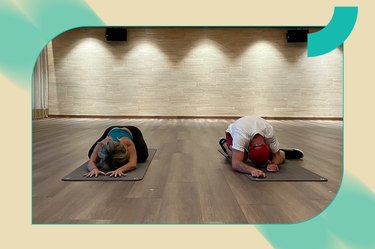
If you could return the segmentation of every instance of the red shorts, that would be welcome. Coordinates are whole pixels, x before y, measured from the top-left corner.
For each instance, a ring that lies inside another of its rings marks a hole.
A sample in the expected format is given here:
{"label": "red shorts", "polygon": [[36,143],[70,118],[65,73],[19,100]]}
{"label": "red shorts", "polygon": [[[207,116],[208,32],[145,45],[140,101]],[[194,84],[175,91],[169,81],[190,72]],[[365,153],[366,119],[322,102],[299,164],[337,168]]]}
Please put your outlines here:
{"label": "red shorts", "polygon": [[[233,143],[233,139],[230,133],[226,132],[225,135],[226,133],[226,143],[229,149],[232,151],[232,148],[231,147]],[[248,158],[248,154],[245,150],[244,152],[244,157],[242,161],[245,162],[246,162]]]}
{"label": "red shorts", "polygon": [[231,147],[233,143],[233,139],[230,133],[227,132],[225,133],[226,137],[226,143],[229,149],[231,149]]}

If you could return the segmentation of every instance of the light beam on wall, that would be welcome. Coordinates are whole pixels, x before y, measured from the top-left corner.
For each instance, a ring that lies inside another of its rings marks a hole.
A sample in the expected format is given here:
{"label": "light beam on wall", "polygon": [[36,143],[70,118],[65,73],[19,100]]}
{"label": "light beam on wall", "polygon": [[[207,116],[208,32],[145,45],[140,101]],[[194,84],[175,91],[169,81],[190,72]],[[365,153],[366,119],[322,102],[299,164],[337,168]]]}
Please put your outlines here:
{"label": "light beam on wall", "polygon": [[[78,67],[84,67],[84,68],[101,63],[103,63],[102,58],[105,57],[113,57],[110,53],[103,45],[101,40],[94,38],[84,38],[80,40],[69,50],[67,52],[63,58],[65,60],[74,61]],[[98,54],[102,55],[99,57],[96,55]]]}
{"label": "light beam on wall", "polygon": [[159,65],[167,65],[169,64],[168,60],[165,55],[156,45],[151,42],[145,41],[141,41],[135,45],[131,50],[126,53],[124,61],[128,67],[135,67],[145,69],[144,73],[149,73],[156,72],[161,69],[156,66]]}
{"label": "light beam on wall", "polygon": [[217,67],[227,64],[227,59],[225,55],[221,49],[220,49],[216,43],[208,39],[204,39],[199,42],[189,52],[186,56],[183,61],[185,65],[197,67],[197,69],[202,71],[213,70]]}
{"label": "light beam on wall", "polygon": [[241,57],[243,61],[256,59],[258,62],[264,66],[271,67],[276,67],[280,66],[280,63],[282,63],[283,57],[281,53],[279,51],[271,42],[267,41],[257,41],[257,42],[248,47],[248,49],[243,53]]}

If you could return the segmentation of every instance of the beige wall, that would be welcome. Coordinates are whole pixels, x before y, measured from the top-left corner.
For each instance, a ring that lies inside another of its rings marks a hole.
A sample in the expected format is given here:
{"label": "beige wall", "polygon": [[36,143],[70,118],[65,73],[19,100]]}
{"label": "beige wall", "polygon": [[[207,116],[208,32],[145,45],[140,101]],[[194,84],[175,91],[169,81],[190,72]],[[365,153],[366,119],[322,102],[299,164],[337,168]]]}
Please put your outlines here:
{"label": "beige wall", "polygon": [[341,47],[321,57],[308,58],[306,43],[287,43],[285,37],[287,28],[129,28],[127,42],[106,42],[104,28],[82,28],[68,31],[55,38],[48,48],[50,81],[49,90],[49,115],[89,115],[194,116],[239,116],[252,114],[271,117],[342,117],[342,68],[343,52]]}

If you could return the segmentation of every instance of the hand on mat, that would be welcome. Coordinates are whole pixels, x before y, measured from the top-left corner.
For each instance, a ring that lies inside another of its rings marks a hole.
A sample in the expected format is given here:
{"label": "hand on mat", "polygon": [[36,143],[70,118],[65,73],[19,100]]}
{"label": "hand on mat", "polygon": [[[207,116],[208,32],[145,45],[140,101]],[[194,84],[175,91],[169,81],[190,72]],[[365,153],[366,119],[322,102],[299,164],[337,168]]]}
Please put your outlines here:
{"label": "hand on mat", "polygon": [[256,169],[253,169],[251,172],[251,176],[253,177],[260,178],[264,178],[266,176],[264,172],[260,170]]}
{"label": "hand on mat", "polygon": [[273,163],[269,163],[267,166],[267,171],[270,172],[278,172],[279,170],[279,168],[277,164]]}
{"label": "hand on mat", "polygon": [[89,172],[85,174],[84,175],[84,176],[89,177],[94,177],[92,176],[96,177],[101,174],[101,175],[105,175],[105,174],[104,172],[99,170],[100,169],[95,168],[93,169]]}
{"label": "hand on mat", "polygon": [[126,175],[121,168],[119,168],[113,171],[107,172],[106,175],[109,175],[111,177],[117,177],[126,176]]}

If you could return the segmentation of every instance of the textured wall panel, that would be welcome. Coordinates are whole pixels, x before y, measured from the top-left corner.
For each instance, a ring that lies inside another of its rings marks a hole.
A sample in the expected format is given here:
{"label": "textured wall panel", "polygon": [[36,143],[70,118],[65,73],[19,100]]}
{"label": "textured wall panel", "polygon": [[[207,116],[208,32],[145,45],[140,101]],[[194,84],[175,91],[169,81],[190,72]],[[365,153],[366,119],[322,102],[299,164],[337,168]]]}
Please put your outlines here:
{"label": "textured wall panel", "polygon": [[308,58],[306,44],[286,43],[286,28],[129,28],[127,42],[106,42],[104,28],[81,28],[68,31],[55,38],[49,45],[49,70],[50,74],[49,103],[49,115],[101,115],[180,116],[184,115],[203,116],[239,116],[253,114],[272,117],[342,117],[342,70],[343,50],[339,48],[324,56]]}

